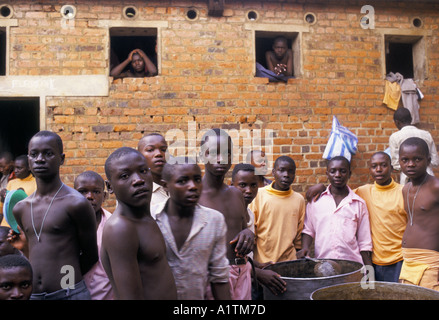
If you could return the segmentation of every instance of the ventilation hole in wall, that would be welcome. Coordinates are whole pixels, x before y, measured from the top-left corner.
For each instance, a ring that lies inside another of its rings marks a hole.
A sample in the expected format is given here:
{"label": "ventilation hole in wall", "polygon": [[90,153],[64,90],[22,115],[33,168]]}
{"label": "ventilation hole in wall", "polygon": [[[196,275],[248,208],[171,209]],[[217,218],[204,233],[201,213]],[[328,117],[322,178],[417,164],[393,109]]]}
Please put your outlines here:
{"label": "ventilation hole in wall", "polygon": [[0,8],[0,16],[3,18],[9,18],[11,17],[13,12],[11,7],[8,5],[1,5]]}
{"label": "ventilation hole in wall", "polygon": [[123,9],[123,14],[125,18],[130,19],[134,19],[137,15],[137,10],[136,8],[132,6],[128,6]]}
{"label": "ventilation hole in wall", "polygon": [[191,8],[186,11],[186,18],[190,20],[196,20],[198,17],[198,10]]}
{"label": "ventilation hole in wall", "polygon": [[61,9],[61,14],[63,18],[68,19],[72,19],[75,17],[76,13],[76,9],[74,6],[70,5],[64,5]]}
{"label": "ventilation hole in wall", "polygon": [[252,10],[251,10],[247,12],[247,19],[250,21],[254,21],[258,19],[258,13],[256,11]]}
{"label": "ventilation hole in wall", "polygon": [[413,26],[417,28],[419,28],[423,26],[423,21],[419,18],[414,18],[412,21]]}
{"label": "ventilation hole in wall", "polygon": [[315,24],[317,20],[317,19],[314,13],[306,13],[304,16],[304,21],[309,24]]}

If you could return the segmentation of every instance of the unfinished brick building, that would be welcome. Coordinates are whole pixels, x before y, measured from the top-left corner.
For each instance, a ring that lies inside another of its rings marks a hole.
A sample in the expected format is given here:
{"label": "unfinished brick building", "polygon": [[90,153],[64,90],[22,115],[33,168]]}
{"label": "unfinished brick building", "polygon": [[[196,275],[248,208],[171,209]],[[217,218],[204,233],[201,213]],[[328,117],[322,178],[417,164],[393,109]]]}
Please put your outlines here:
{"label": "unfinished brick building", "polygon": [[[239,138],[239,151],[234,163],[244,161],[246,147],[256,146],[254,138],[260,136],[263,150],[268,148],[273,160],[283,153],[295,159],[298,167],[294,189],[304,191],[308,185],[326,180],[322,154],[330,134],[333,115],[359,138],[358,151],[353,158],[353,175],[349,183],[354,187],[369,181],[367,161],[373,152],[387,148],[390,134],[397,130],[392,121],[393,111],[384,104],[385,77],[388,72],[400,72],[407,78],[413,78],[424,95],[420,103],[420,127],[429,130],[439,142],[439,78],[439,5],[434,1],[368,1],[367,6],[357,0],[268,0],[214,1],[210,0],[110,1],[33,1],[17,0],[0,3],[0,104],[1,110],[0,149],[9,149],[16,155],[26,152],[27,141],[37,130],[46,129],[59,133],[65,142],[66,162],[62,169],[63,180],[71,186],[75,176],[87,168],[103,174],[104,159],[117,147],[126,146],[136,147],[138,139],[149,132],[159,132],[167,136],[172,150],[184,150],[188,153],[195,152],[200,132],[209,128],[220,127],[234,132]],[[256,62],[264,64],[262,57],[277,35],[286,36],[294,53],[294,78],[284,82],[270,82],[265,78],[255,76]],[[124,60],[134,43],[141,43],[156,62],[159,74],[153,77],[114,79],[109,76],[112,55]],[[272,146],[267,139],[267,131],[272,133]]]}

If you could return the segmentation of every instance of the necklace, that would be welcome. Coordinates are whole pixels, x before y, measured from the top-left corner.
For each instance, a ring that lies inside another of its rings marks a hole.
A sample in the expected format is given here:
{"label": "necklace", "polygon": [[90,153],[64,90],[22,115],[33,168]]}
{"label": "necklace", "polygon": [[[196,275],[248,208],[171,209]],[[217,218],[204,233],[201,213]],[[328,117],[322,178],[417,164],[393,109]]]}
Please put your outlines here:
{"label": "necklace", "polygon": [[62,182],[61,186],[55,194],[50,203],[43,217],[39,233],[37,233],[34,222],[33,213],[33,201],[35,197],[35,192],[34,194],[31,201],[31,216],[32,226],[35,234],[37,238],[38,242],[40,242],[40,238],[45,220],[48,213],[51,207],[54,200],[64,185]]}
{"label": "necklace", "polygon": [[409,198],[409,194],[412,183],[410,184],[408,188],[406,197],[407,203],[408,212],[410,220],[410,224],[411,226],[413,225],[414,209],[416,199],[419,191],[422,186],[426,180],[428,176],[428,174],[427,174],[424,179],[423,181],[418,188],[414,196],[413,201],[412,207],[410,208]]}

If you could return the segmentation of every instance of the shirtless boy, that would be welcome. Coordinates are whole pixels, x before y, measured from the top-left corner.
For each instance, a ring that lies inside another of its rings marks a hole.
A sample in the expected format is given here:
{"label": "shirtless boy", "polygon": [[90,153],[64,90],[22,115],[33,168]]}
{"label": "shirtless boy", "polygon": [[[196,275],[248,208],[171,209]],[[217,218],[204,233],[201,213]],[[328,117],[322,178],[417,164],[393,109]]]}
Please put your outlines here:
{"label": "shirtless boy", "polygon": [[215,128],[207,131],[203,136],[201,142],[201,158],[205,166],[205,173],[203,177],[203,191],[201,195],[199,203],[204,206],[214,209],[220,212],[224,215],[227,226],[227,233],[226,237],[227,249],[227,258],[229,259],[231,272],[230,271],[231,291],[232,299],[251,299],[251,267],[244,257],[253,250],[254,240],[254,234],[247,227],[247,212],[242,193],[234,187],[228,186],[224,183],[225,176],[232,164],[232,141],[229,135],[223,130]]}
{"label": "shirtless boy", "polygon": [[267,68],[272,71],[278,75],[293,76],[293,53],[291,49],[288,49],[288,42],[286,38],[282,37],[279,37],[274,40],[272,47],[273,51],[266,51],[266,60]]}
{"label": "shirtless boy", "polygon": [[[98,260],[98,255],[96,237],[96,226],[95,215],[91,205],[79,192],[63,184],[60,178],[59,170],[65,159],[62,140],[57,134],[49,131],[40,131],[31,138],[28,149],[28,155],[30,168],[36,179],[37,189],[34,193],[16,204],[13,210],[14,215],[20,228],[23,232],[27,241],[24,251],[28,256],[33,269],[33,293],[30,299],[62,299],[79,300],[90,299],[90,294],[83,280],[83,276]],[[72,291],[71,286],[75,286]]]}
{"label": "shirtless boy", "polygon": [[413,284],[439,291],[439,199],[437,195],[439,194],[439,180],[426,172],[431,160],[427,143],[423,140],[419,138],[409,138],[401,144],[399,152],[399,161],[402,172],[411,180],[403,187],[403,194],[405,209],[408,214],[408,223],[402,240],[402,247],[404,260],[400,276],[400,282]]}
{"label": "shirtless boy", "polygon": [[118,204],[113,214],[105,224],[102,241],[101,256],[102,263],[114,290],[115,299],[126,300],[164,300],[177,298],[176,287],[173,275],[166,258],[166,248],[163,236],[158,226],[150,214],[150,204],[152,189],[152,176],[144,156],[136,150],[128,147],[123,147],[118,149],[109,156],[105,164],[105,172],[108,180],[107,185],[109,192],[115,194]]}

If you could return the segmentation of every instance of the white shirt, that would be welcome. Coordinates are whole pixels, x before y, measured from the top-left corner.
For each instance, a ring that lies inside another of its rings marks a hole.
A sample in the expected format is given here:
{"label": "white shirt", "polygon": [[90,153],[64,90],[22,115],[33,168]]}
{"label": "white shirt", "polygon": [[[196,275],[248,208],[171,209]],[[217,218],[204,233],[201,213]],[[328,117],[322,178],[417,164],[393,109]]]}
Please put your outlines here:
{"label": "white shirt", "polygon": [[154,182],[153,183],[153,190],[151,200],[151,208],[154,204],[155,205],[168,200],[169,196],[168,194],[162,186]]}

